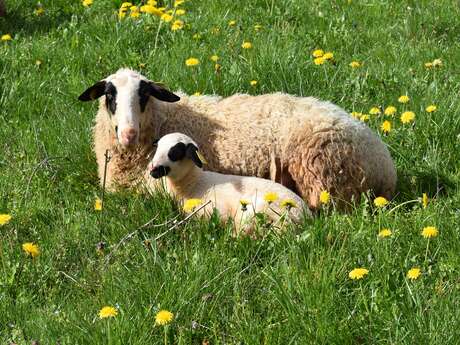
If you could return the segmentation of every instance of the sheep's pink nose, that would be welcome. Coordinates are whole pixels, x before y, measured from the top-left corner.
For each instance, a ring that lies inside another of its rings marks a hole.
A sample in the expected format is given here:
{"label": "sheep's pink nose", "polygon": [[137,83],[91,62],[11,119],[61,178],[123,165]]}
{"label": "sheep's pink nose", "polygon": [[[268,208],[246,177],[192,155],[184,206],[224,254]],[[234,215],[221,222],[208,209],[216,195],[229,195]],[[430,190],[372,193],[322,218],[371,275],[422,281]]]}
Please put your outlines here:
{"label": "sheep's pink nose", "polygon": [[129,128],[121,131],[121,138],[122,144],[127,145],[131,145],[135,143],[137,138],[137,131],[133,128]]}

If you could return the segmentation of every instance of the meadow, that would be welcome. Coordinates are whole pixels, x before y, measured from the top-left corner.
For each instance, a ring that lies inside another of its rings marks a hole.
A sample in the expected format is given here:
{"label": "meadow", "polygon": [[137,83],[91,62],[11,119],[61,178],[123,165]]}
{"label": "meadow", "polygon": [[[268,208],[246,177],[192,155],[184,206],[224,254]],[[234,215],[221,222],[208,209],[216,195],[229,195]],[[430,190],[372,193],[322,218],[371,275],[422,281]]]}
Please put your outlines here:
{"label": "meadow", "polygon": [[[8,344],[160,344],[460,344],[460,195],[459,186],[460,102],[460,5],[459,1],[293,0],[216,1],[212,0],[161,1],[147,14],[139,8],[122,7],[122,1],[100,0],[86,1],[44,0],[40,3],[7,0],[8,15],[0,20],[0,306],[0,343]],[[185,218],[174,201],[164,195],[146,196],[128,192],[105,194],[103,211],[95,210],[95,199],[103,197],[91,144],[91,131],[98,104],[78,102],[77,97],[92,84],[122,67],[130,67],[174,90],[203,94],[266,93],[278,91],[333,101],[370,126],[389,147],[398,171],[398,192],[387,205],[375,206],[373,196],[365,196],[348,214],[334,210],[334,199],[324,205],[318,215],[300,226],[289,227],[283,237],[269,231],[261,239],[232,238],[230,224],[222,224],[216,215],[209,221],[193,218],[173,228],[174,221]],[[161,309],[174,314],[163,326],[156,318]],[[99,314],[104,306],[113,307],[107,315]],[[199,59],[187,67],[189,58]]]}

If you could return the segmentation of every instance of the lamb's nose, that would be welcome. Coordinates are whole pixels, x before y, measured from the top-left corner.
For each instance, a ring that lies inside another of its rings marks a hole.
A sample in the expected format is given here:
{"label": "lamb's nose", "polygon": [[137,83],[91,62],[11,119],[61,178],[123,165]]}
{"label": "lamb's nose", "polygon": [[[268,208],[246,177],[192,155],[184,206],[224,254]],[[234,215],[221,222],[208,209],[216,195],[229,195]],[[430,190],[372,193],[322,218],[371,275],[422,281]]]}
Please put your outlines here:
{"label": "lamb's nose", "polygon": [[121,132],[121,138],[122,144],[126,145],[130,145],[134,144],[137,140],[137,133],[136,129],[132,128],[123,129]]}
{"label": "lamb's nose", "polygon": [[167,175],[169,173],[170,169],[169,167],[165,166],[157,166],[159,167],[155,167],[151,170],[150,175],[154,178],[160,178]]}

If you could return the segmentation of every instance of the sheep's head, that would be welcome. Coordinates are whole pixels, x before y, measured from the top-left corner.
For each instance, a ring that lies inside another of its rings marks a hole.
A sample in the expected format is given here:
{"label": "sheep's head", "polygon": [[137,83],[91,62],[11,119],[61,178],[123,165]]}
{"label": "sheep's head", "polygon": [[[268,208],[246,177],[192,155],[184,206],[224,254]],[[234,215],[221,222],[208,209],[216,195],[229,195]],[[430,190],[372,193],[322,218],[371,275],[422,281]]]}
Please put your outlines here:
{"label": "sheep's head", "polygon": [[203,166],[204,160],[198,150],[196,143],[189,137],[180,133],[172,133],[162,137],[156,144],[157,148],[154,156],[148,166],[151,176],[155,178],[166,176],[175,180],[180,180],[186,176],[193,167],[195,165],[200,168]]}
{"label": "sheep's head", "polygon": [[159,100],[166,102],[176,102],[181,98],[157,84],[147,79],[138,73],[128,69],[121,69],[114,74],[109,76],[90,87],[79,96],[79,100],[84,101],[90,101],[104,96],[104,100],[101,104],[106,107],[119,144],[125,148],[134,147],[138,142],[139,138],[140,126],[146,119],[145,111],[149,100],[151,96]]}

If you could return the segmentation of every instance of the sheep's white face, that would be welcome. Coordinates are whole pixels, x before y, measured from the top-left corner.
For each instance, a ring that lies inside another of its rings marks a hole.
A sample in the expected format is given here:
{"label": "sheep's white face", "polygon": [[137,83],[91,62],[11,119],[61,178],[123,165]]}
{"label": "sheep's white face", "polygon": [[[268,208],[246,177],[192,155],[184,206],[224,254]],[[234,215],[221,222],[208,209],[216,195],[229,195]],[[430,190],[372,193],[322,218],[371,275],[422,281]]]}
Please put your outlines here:
{"label": "sheep's white face", "polygon": [[110,119],[118,141],[121,146],[125,148],[132,148],[138,143],[141,129],[141,124],[146,120],[145,116],[152,116],[144,113],[151,95],[152,96],[162,101],[171,102],[177,102],[180,98],[176,95],[148,80],[137,72],[127,69],[121,69],[116,73],[97,83],[86,90],[79,98],[81,101],[88,101],[104,96],[104,104],[110,116]]}
{"label": "sheep's white face", "polygon": [[189,137],[181,133],[172,133],[162,137],[158,142],[155,154],[148,166],[151,176],[155,178],[159,178],[163,176],[167,176],[172,179],[176,180],[180,180],[187,175],[194,164],[201,168],[202,166],[202,162],[198,153],[198,148],[195,142]]}

